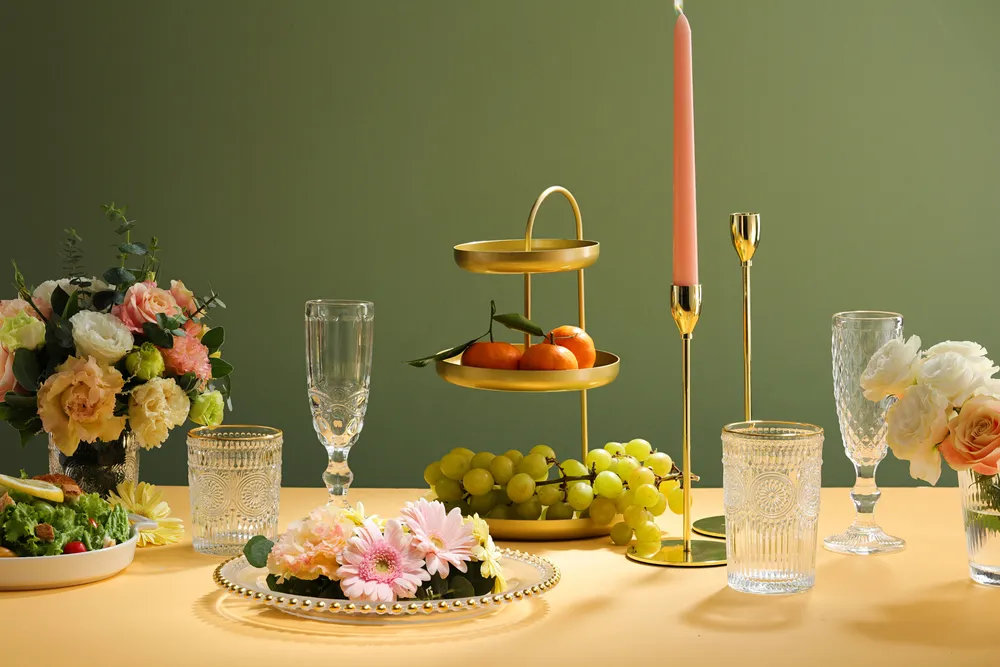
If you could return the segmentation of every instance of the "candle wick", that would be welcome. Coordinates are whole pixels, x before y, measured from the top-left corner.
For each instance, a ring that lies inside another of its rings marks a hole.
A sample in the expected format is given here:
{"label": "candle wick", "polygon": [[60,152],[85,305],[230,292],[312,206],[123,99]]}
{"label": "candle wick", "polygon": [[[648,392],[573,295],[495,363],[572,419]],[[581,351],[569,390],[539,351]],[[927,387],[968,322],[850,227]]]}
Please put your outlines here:
{"label": "candle wick", "polygon": [[674,6],[675,12],[679,15],[684,13],[683,8],[683,0],[674,0]]}

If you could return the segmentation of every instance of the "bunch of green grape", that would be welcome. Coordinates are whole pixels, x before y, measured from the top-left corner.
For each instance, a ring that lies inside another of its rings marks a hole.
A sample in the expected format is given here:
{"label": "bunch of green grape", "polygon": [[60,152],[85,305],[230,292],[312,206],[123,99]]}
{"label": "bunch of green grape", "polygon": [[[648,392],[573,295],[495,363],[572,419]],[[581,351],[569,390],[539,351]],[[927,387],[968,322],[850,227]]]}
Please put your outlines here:
{"label": "bunch of green grape", "polygon": [[668,510],[680,514],[683,508],[683,492],[678,481],[680,474],[669,455],[654,450],[647,440],[635,439],[625,443],[611,442],[588,453],[584,462],[574,459],[558,462],[554,451],[548,445],[536,445],[527,455],[513,449],[500,455],[458,447],[425,468],[424,478],[438,499],[448,507],[459,507],[464,515],[478,514],[492,519],[549,520],[588,518],[599,525],[612,525],[611,538],[616,545],[628,544],[634,535],[640,544],[660,543],[660,530],[653,519]]}

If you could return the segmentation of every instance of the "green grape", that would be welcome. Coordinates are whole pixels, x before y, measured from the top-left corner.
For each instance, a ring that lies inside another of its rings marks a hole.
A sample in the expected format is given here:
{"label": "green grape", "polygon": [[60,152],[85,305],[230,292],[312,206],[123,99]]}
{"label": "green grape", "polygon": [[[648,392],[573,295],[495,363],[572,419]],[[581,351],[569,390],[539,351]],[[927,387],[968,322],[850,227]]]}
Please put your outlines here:
{"label": "green grape", "polygon": [[659,484],[658,489],[661,493],[665,494],[669,494],[671,491],[680,487],[680,484],[678,480],[664,480]]}
{"label": "green grape", "polygon": [[470,499],[469,504],[472,511],[482,516],[486,516],[494,507],[498,505],[500,498],[500,492],[491,489],[488,493],[482,495],[474,496]]}
{"label": "green grape", "polygon": [[609,442],[604,445],[604,450],[605,450],[614,456],[623,455],[625,452],[624,446],[620,443],[616,442]]}
{"label": "green grape", "polygon": [[460,501],[453,504],[459,509],[461,516],[472,516],[473,512],[470,505],[464,501]]}
{"label": "green grape", "polygon": [[486,494],[493,490],[494,480],[491,474],[486,470],[477,468],[470,470],[464,476],[462,482],[467,492],[473,496],[481,496]]}
{"label": "green grape", "polygon": [[632,472],[627,481],[630,488],[636,488],[644,484],[654,485],[656,477],[654,473],[650,468],[644,467],[639,467]]}
{"label": "green grape", "polygon": [[529,454],[524,457],[516,464],[515,469],[517,473],[524,473],[530,476],[533,480],[540,481],[545,480],[548,476],[549,466],[542,455],[538,454]]}
{"label": "green grape", "polygon": [[442,458],[440,465],[442,473],[448,478],[457,481],[461,480],[470,469],[469,462],[472,459],[466,459],[463,455],[456,453],[449,453]]}
{"label": "green grape", "polygon": [[623,514],[626,508],[634,504],[634,490],[630,489],[626,489],[615,501],[616,510],[618,514]]}
{"label": "green grape", "polygon": [[444,502],[453,502],[458,501],[464,496],[462,487],[459,482],[443,476],[433,487],[437,498]]}
{"label": "green grape", "polygon": [[615,545],[620,546],[626,545],[631,541],[634,530],[623,521],[617,523],[611,528],[610,535],[612,541]]}
{"label": "green grape", "polygon": [[611,462],[606,470],[617,475],[618,473],[618,463],[619,459],[612,458]]}
{"label": "green grape", "polygon": [[612,456],[606,450],[600,449],[590,450],[585,459],[586,468],[595,470],[598,473],[608,469],[612,461]]}
{"label": "green grape", "polygon": [[651,558],[659,552],[661,548],[661,542],[658,540],[654,542],[638,542],[634,545],[636,554],[641,557],[646,558]]}
{"label": "green grape", "polygon": [[676,488],[668,493],[666,497],[668,506],[671,511],[676,514],[683,514],[684,506],[684,490],[681,488]]}
{"label": "green grape", "polygon": [[574,512],[573,508],[567,502],[557,502],[546,509],[545,519],[550,520],[559,520],[572,519]]}
{"label": "green grape", "polygon": [[473,469],[488,469],[490,463],[495,457],[494,453],[486,452],[478,452],[470,461],[470,467]]}
{"label": "green grape", "polygon": [[550,506],[565,500],[565,493],[560,484],[547,484],[542,486],[536,486],[536,494],[542,505]]}
{"label": "green grape", "polygon": [[512,519],[514,518],[512,506],[504,504],[498,504],[488,513],[488,518],[493,519]]}
{"label": "green grape", "polygon": [[451,450],[450,453],[455,454],[461,455],[469,461],[475,456],[475,452],[470,449],[462,447],[458,447]]}
{"label": "green grape", "polygon": [[617,475],[623,480],[628,480],[633,472],[640,467],[639,463],[634,457],[628,456],[617,458]]}
{"label": "green grape", "polygon": [[666,496],[662,493],[658,493],[658,499],[655,505],[649,508],[650,513],[654,516],[660,516],[666,511],[667,507],[667,501]]}
{"label": "green grape", "polygon": [[511,460],[512,463],[516,465],[524,456],[520,451],[511,449],[505,452],[503,456]]}
{"label": "green grape", "polygon": [[634,529],[641,525],[652,518],[652,515],[643,508],[637,505],[633,505],[626,509],[623,516],[629,527]]}
{"label": "green grape", "polygon": [[576,513],[576,518],[581,519],[586,519],[590,518],[590,506],[586,509]]}
{"label": "green grape", "polygon": [[611,499],[617,498],[622,494],[623,488],[622,480],[616,474],[606,470],[598,473],[593,483],[594,489],[600,496]]}
{"label": "green grape", "polygon": [[614,502],[604,497],[596,497],[593,501],[590,507],[590,518],[598,525],[609,525],[613,520],[617,513]]}
{"label": "green grape", "polygon": [[569,459],[561,463],[563,472],[568,476],[575,477],[584,476],[588,475],[589,471],[582,463],[574,459]]}
{"label": "green grape", "polygon": [[570,484],[567,490],[567,501],[575,510],[582,511],[588,509],[594,499],[594,492],[590,483],[583,481],[580,481]]}
{"label": "green grape", "polygon": [[642,462],[646,460],[652,452],[652,448],[649,442],[643,439],[634,439],[625,444],[625,450],[628,455],[635,457],[638,461]]}
{"label": "green grape", "polygon": [[659,541],[661,533],[659,527],[652,521],[646,521],[635,528],[635,532],[636,540],[640,542],[648,542]]}
{"label": "green grape", "polygon": [[[660,495],[655,486],[651,484],[643,484],[635,488],[635,504],[645,508],[649,508],[655,505]],[[466,487],[468,491],[467,483]]]}
{"label": "green grape", "polygon": [[496,484],[504,485],[508,483],[514,474],[514,465],[512,461],[505,456],[496,456],[489,464],[488,469]]}
{"label": "green grape", "polygon": [[537,520],[541,516],[542,510],[542,506],[537,497],[532,496],[526,501],[514,505],[514,512],[517,518],[524,520]]}
{"label": "green grape", "polygon": [[525,473],[519,473],[512,477],[506,488],[506,492],[511,501],[515,503],[522,503],[529,500],[533,496],[536,487],[535,482],[530,476]]}
{"label": "green grape", "polygon": [[539,454],[546,459],[556,460],[556,454],[554,450],[550,447],[546,445],[535,445],[529,452],[529,454]]}
{"label": "green grape", "polygon": [[659,476],[667,475],[671,471],[673,464],[671,457],[667,454],[662,452],[653,452],[645,461],[645,465],[652,469],[655,474]]}
{"label": "green grape", "polygon": [[426,467],[423,474],[423,478],[428,485],[433,486],[443,475],[441,469],[440,462],[433,462]]}

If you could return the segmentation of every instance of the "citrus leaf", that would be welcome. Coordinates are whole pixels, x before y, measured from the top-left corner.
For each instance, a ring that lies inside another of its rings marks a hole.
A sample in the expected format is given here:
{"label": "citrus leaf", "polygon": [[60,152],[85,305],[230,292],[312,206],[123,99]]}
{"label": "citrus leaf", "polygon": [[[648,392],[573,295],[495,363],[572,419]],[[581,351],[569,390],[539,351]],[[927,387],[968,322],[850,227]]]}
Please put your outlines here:
{"label": "citrus leaf", "polygon": [[537,336],[544,336],[545,334],[540,326],[518,313],[504,313],[502,314],[494,315],[492,319],[510,329]]}
{"label": "citrus leaf", "polygon": [[437,353],[426,357],[405,361],[405,363],[415,367],[424,367],[433,362],[450,358],[463,353],[466,349],[483,337],[481,336],[462,344],[448,349],[440,351]]}

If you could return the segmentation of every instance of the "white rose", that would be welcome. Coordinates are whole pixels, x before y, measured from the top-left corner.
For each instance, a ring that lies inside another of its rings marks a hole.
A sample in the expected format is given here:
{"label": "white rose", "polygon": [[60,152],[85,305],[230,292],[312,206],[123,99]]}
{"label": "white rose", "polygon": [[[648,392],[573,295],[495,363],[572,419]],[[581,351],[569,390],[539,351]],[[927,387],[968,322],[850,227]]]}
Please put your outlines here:
{"label": "white rose", "polygon": [[910,462],[910,476],[934,484],[938,481],[941,471],[940,455],[936,448],[948,434],[947,425],[951,411],[948,399],[929,386],[915,385],[906,390],[900,399],[889,408],[886,418],[888,428],[887,441],[896,457]]}
{"label": "white rose", "polygon": [[100,364],[109,366],[119,362],[132,348],[135,342],[132,333],[118,318],[108,314],[89,311],[80,311],[71,318],[73,340],[79,357],[93,356]]}
{"label": "white rose", "polygon": [[994,365],[992,361],[987,357],[987,350],[977,343],[970,341],[944,341],[927,349],[923,355],[928,359],[947,353],[954,353],[965,357],[970,363],[985,378],[992,377],[1000,368]]}
{"label": "white rose", "polygon": [[37,286],[32,295],[35,302],[46,317],[51,316],[51,301],[53,292],[58,285],[67,295],[71,295],[79,289],[79,285],[72,281],[79,281],[91,283],[85,290],[91,294],[112,289],[107,283],[95,277],[87,278],[81,277],[73,279],[68,278],[57,280],[48,280]]}
{"label": "white rose", "polygon": [[861,377],[861,385],[865,398],[872,401],[880,401],[891,395],[898,395],[914,383],[919,365],[920,338],[915,335],[904,342],[902,338],[890,340],[874,353]]}
{"label": "white rose", "polygon": [[925,385],[935,390],[949,400],[950,404],[956,407],[960,406],[978,390],[984,386],[987,376],[983,376],[983,368],[957,352],[944,352],[925,360],[919,367],[917,374],[917,384]]}
{"label": "white rose", "polygon": [[146,449],[158,447],[166,440],[170,429],[183,424],[187,417],[190,407],[190,400],[173,379],[155,378],[134,388],[130,394],[128,411],[130,428],[135,432],[138,444]]}

